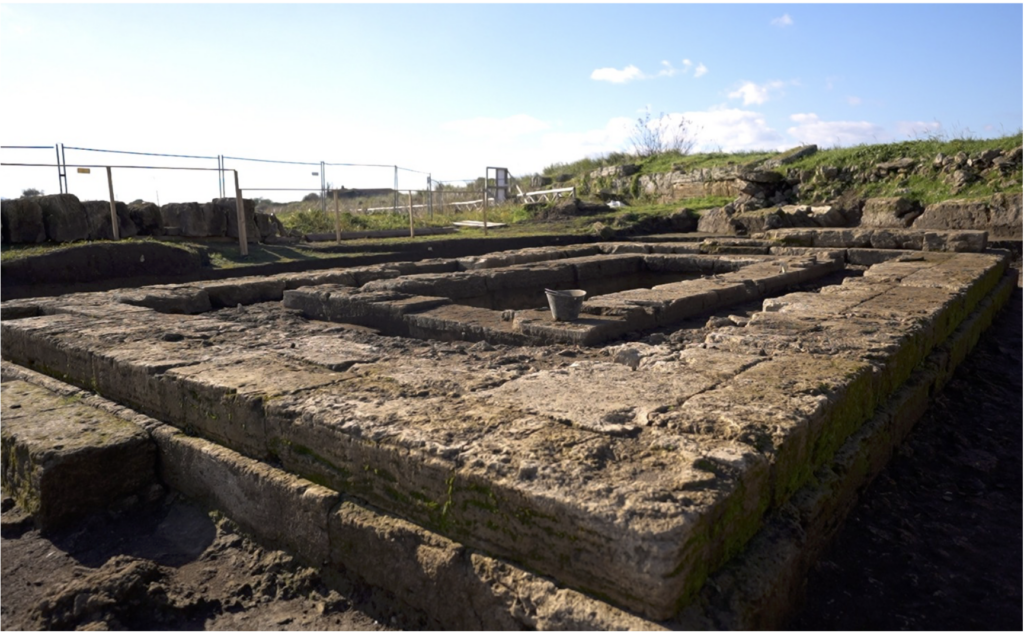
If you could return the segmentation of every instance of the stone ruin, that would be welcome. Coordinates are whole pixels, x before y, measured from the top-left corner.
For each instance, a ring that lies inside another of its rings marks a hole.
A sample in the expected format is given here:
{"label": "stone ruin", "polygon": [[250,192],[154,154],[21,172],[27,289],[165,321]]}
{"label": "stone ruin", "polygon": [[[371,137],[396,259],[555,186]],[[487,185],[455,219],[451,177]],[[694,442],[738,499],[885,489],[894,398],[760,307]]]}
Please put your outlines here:
{"label": "stone ruin", "polygon": [[[521,250],[490,255],[10,301],[2,304],[4,488],[45,527],[54,527],[156,480],[223,512],[270,546],[284,547],[310,564],[351,573],[430,615],[438,627],[466,629],[779,628],[806,573],[854,501],[858,489],[877,472],[1018,284],[1006,254],[987,250],[985,233],[858,229],[854,230],[776,230],[747,239],[599,244]],[[588,290],[579,320],[556,323],[542,306],[544,288]],[[103,465],[103,489],[89,478]]]}
{"label": "stone ruin", "polygon": [[[14,244],[26,244],[50,242],[63,243],[86,240],[109,240],[114,239],[109,201],[81,201],[72,193],[26,197],[3,201],[0,216],[2,223],[2,242]],[[238,239],[238,224],[235,198],[218,198],[206,203],[169,203],[162,206],[140,200],[132,203],[115,202],[120,238],[139,236],[180,236],[194,238],[229,237]],[[256,212],[253,199],[242,199],[249,243],[266,242],[285,235],[286,231],[275,215]]]}

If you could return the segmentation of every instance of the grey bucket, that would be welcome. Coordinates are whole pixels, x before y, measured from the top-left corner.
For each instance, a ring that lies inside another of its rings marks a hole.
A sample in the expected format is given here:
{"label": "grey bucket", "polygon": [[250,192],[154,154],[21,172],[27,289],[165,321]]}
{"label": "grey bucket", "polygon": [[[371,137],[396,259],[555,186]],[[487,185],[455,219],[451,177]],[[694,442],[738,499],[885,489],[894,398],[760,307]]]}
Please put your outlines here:
{"label": "grey bucket", "polygon": [[546,289],[545,291],[550,309],[553,317],[555,321],[572,321],[577,319],[581,309],[586,294],[586,290],[554,290]]}

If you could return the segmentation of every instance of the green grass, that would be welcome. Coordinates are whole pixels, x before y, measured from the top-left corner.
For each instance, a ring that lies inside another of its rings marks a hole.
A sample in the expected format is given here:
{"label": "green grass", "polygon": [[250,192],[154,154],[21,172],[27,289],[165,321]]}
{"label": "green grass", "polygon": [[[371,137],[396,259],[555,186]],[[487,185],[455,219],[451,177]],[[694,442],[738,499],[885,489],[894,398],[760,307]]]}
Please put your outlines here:
{"label": "green grass", "polygon": [[891,161],[905,157],[930,162],[940,153],[951,157],[959,152],[976,153],[987,149],[1010,150],[1022,144],[1022,133],[994,139],[978,139],[966,138],[945,140],[940,138],[934,138],[884,144],[860,145],[842,148],[820,149],[817,153],[789,164],[786,168],[815,169],[820,166],[830,166],[844,168],[873,168],[876,164]]}
{"label": "green grass", "polygon": [[[880,181],[847,184],[842,187],[843,195],[863,198],[903,196],[926,205],[951,198],[978,198],[1000,193],[1018,193],[1022,191],[1022,176],[1020,170],[1006,177],[995,174],[989,174],[954,194],[943,174],[931,167],[933,161],[938,154],[953,156],[962,151],[970,155],[988,149],[1011,150],[1022,145],[1022,133],[994,139],[948,139],[934,138],[886,144],[861,145],[850,147],[826,149],[787,165],[786,169],[815,172],[819,167],[836,167],[855,174],[871,173],[877,164],[904,158],[916,159],[918,167],[925,166],[922,172],[902,176],[892,175]],[[801,200],[818,201],[835,197],[832,191],[837,182],[813,179],[801,184]]]}
{"label": "green grass", "polygon": [[[341,211],[339,215],[340,228],[342,232],[379,230],[406,229],[410,226],[408,212],[399,207],[397,213],[388,211],[363,213],[359,212]],[[308,208],[278,214],[278,218],[287,229],[297,231],[303,234],[316,233],[327,233],[335,231],[335,215],[333,211],[324,212],[317,208]],[[483,211],[456,210],[451,206],[445,206],[443,213],[439,204],[432,214],[422,209],[414,210],[413,217],[414,227],[440,227],[450,226],[454,221],[471,220],[483,221]],[[516,224],[531,221],[534,217],[534,213],[517,204],[508,204],[487,209],[487,222],[497,223]]]}

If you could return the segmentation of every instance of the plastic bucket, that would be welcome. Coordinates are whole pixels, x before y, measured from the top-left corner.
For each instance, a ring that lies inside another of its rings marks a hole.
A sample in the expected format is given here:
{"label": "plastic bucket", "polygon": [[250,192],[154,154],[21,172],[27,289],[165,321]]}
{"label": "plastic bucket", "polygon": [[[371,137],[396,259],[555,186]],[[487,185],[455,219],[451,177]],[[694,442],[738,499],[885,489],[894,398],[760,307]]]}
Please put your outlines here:
{"label": "plastic bucket", "polygon": [[586,294],[586,290],[552,290],[546,289],[545,291],[550,309],[553,317],[555,321],[572,321],[577,319],[581,309]]}

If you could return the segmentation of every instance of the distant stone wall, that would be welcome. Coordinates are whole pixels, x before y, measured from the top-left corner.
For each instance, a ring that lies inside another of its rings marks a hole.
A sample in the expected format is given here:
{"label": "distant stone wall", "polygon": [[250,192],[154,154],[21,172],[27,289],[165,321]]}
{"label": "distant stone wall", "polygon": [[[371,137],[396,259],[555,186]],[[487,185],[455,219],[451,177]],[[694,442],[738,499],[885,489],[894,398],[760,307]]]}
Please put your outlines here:
{"label": "distant stone wall", "polygon": [[[109,201],[81,201],[71,193],[4,200],[0,209],[0,221],[2,225],[2,241],[7,244],[66,243],[81,241],[110,240],[114,238]],[[159,207],[149,202],[115,203],[120,237],[175,235],[196,238],[223,237],[239,237],[235,198],[220,198],[207,203],[172,203]],[[284,233],[284,228],[274,216],[255,212],[254,200],[244,199],[248,242],[261,242]]]}

